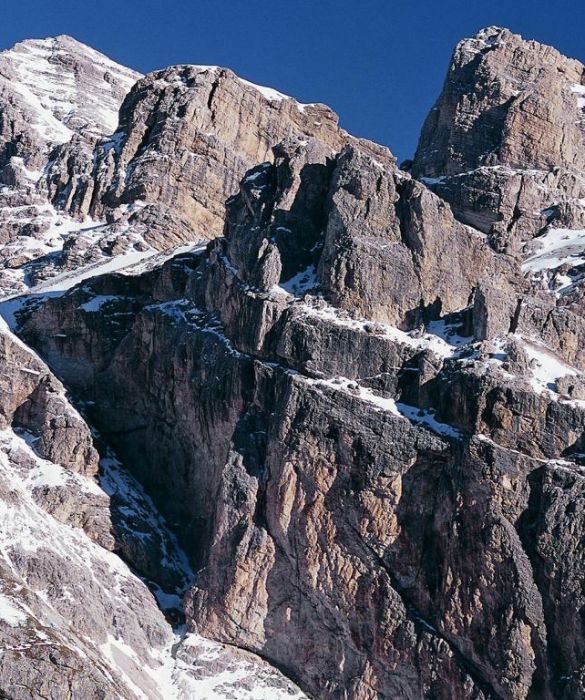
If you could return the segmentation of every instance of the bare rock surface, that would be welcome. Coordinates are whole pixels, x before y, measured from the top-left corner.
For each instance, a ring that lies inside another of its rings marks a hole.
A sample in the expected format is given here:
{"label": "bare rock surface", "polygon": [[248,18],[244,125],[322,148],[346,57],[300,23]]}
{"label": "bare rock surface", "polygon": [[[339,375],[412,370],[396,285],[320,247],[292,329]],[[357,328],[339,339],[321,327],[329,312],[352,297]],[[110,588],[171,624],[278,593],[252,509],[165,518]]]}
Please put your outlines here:
{"label": "bare rock surface", "polygon": [[123,699],[187,699],[209,693],[218,698],[302,698],[302,694],[289,681],[261,660],[172,627],[169,621],[180,622],[180,597],[192,576],[190,565],[164,520],[142,488],[113,456],[106,456],[99,465],[87,423],[68,401],[62,386],[45,364],[7,330],[0,331],[0,365],[2,369],[0,451],[0,510],[3,524],[0,535],[0,692],[3,697],[26,700],[47,697]]}
{"label": "bare rock surface", "polygon": [[415,169],[424,169],[429,177],[457,174],[484,165],[506,164],[512,167],[546,169],[562,166],[572,166],[583,170],[583,134],[579,99],[584,69],[580,62],[565,57],[553,48],[531,41],[527,41],[505,29],[490,26],[471,38],[463,40],[456,48],[441,97],[433,108],[423,128],[415,161]]}
{"label": "bare rock surface", "polygon": [[585,167],[585,128],[583,118],[583,105],[585,67],[578,61],[566,58],[553,48],[525,40],[505,29],[491,27],[457,44],[442,93],[425,122],[413,166],[414,176],[426,178],[430,186],[451,203],[456,214],[464,221],[487,233],[497,249],[519,254],[521,243],[534,237],[550,222],[558,227],[579,228],[585,226],[585,212],[583,208],[583,171]]}
{"label": "bare rock surface", "polygon": [[174,66],[148,75],[134,85],[121,107],[119,127],[110,139],[97,145],[92,159],[86,155],[68,160],[65,173],[62,162],[51,164],[48,176],[53,202],[67,198],[67,209],[77,215],[89,214],[95,218],[116,216],[119,208],[139,201],[157,213],[150,218],[146,241],[159,250],[191,240],[217,237],[223,232],[224,200],[237,191],[237,183],[250,167],[271,157],[271,148],[286,138],[294,138],[301,142],[313,137],[333,152],[349,141],[355,141],[384,161],[393,161],[389,151],[378,145],[353,138],[339,128],[337,115],[325,105],[303,104],[270,88],[261,87],[239,78],[229,70],[213,66]]}
{"label": "bare rock surface", "polygon": [[52,39],[24,42],[0,55],[0,89],[6,93],[6,118],[0,126],[0,240],[6,245],[0,260],[0,291],[5,295],[40,286],[44,280],[101,262],[106,265],[125,252],[133,260],[223,233],[224,199],[237,192],[239,180],[250,167],[272,157],[272,147],[289,137],[303,143],[311,137],[331,154],[350,141],[383,162],[394,163],[388,148],[350,136],[338,126],[338,116],[324,104],[303,104],[275,90],[250,83],[229,70],[214,66],[174,66],[143,77],[68,37]]}

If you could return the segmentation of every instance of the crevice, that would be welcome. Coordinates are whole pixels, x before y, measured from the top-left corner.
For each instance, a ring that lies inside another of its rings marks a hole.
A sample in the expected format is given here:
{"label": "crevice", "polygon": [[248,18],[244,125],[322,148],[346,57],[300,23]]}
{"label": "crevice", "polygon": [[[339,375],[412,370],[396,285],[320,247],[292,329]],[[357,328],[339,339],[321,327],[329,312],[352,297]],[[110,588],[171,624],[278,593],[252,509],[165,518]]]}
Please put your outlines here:
{"label": "crevice", "polygon": [[514,205],[512,216],[506,228],[506,232],[510,233],[515,225],[522,216],[522,211],[519,206],[520,199],[522,194],[524,183],[524,177],[522,177]]}
{"label": "crevice", "polygon": [[497,690],[474,661],[465,656],[454,640],[442,633],[428,620],[411,599],[404,588],[400,583],[392,570],[375,550],[363,540],[362,536],[354,526],[349,526],[355,534],[357,539],[375,560],[378,566],[384,570],[388,576],[392,587],[401,599],[407,613],[408,618],[413,622],[419,631],[431,634],[446,643],[459,665],[469,676],[486,697],[492,700],[505,700],[505,696]]}
{"label": "crevice", "polygon": [[536,644],[533,638],[533,644],[536,654],[535,663],[536,667],[528,696],[529,700],[537,700],[542,697],[547,686],[551,686],[552,693],[556,697],[562,697],[563,691],[561,678],[566,672],[563,668],[561,651],[553,633],[554,625],[554,617],[547,603],[548,597],[542,568],[543,564],[537,550],[534,536],[543,495],[543,481],[547,468],[543,466],[531,472],[527,479],[530,489],[527,506],[517,522],[515,527],[523,549],[530,564],[533,580],[541,598],[546,634],[546,644]]}
{"label": "crevice", "polygon": [[512,333],[516,333],[518,326],[523,303],[523,298],[518,298],[515,310],[511,318],[509,327],[508,332],[514,334]]}
{"label": "crevice", "polygon": [[164,99],[165,95],[164,91],[161,91],[158,96],[157,100],[148,117],[145,124],[145,130],[141,140],[134,154],[133,160],[139,157],[146,149],[150,141],[150,139],[155,128],[159,121],[156,117],[157,117],[160,106]]}
{"label": "crevice", "polygon": [[207,107],[211,114],[211,121],[215,123],[216,112],[213,106],[213,103],[215,95],[220,83],[219,77],[213,81],[209,94],[207,101]]}
{"label": "crevice", "polygon": [[147,430],[152,427],[152,423],[145,423],[147,424],[137,426],[137,427],[131,429],[121,430],[102,430],[102,434],[106,437],[113,436],[114,437],[131,435],[135,433]]}

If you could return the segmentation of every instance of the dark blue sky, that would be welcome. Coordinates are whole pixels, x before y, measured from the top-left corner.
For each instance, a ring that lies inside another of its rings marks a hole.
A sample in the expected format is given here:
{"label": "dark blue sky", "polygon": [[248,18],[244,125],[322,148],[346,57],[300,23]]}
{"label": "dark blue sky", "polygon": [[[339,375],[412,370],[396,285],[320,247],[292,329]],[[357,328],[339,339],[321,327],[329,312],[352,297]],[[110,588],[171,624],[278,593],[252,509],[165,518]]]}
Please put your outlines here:
{"label": "dark blue sky", "polygon": [[557,46],[564,54],[584,60],[585,1],[579,0],[481,0],[441,0],[242,0],[15,0],[3,0],[0,18],[0,48],[7,48],[20,39],[69,34],[125,64],[144,72],[175,63],[220,64],[255,82],[272,86],[305,102],[324,101],[340,114],[342,125],[353,133],[389,145],[400,160],[412,156],[422,121],[440,89],[455,42],[491,24],[506,26],[521,35]]}

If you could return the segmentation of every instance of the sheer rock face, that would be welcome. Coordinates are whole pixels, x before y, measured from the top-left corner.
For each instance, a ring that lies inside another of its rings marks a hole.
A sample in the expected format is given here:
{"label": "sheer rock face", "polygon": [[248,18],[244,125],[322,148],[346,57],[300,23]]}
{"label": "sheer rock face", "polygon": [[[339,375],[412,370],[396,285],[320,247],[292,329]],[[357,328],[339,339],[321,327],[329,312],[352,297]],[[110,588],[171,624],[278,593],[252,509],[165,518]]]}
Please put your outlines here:
{"label": "sheer rock face", "polygon": [[583,91],[584,66],[576,60],[567,59],[554,49],[534,42],[525,41],[507,30],[492,27],[482,31],[473,38],[462,41],[456,48],[441,96],[428,117],[422,131],[414,168],[416,173],[432,177],[457,174],[486,165],[506,165],[517,168],[532,168],[546,170],[560,166],[584,169],[585,161],[580,95]]}
{"label": "sheer rock face", "polygon": [[582,368],[583,311],[581,285],[583,273],[582,246],[572,244],[573,230],[585,228],[584,187],[585,132],[583,124],[584,66],[560,55],[557,51],[497,28],[487,28],[473,38],[462,41],[455,50],[442,93],[426,121],[411,172],[451,206],[457,219],[485,233],[487,242],[495,250],[521,261],[523,275],[533,281],[532,288],[518,284],[512,293],[488,282],[479,284],[474,299],[474,329],[477,337],[492,338],[510,328],[529,337],[541,337],[570,363]]}
{"label": "sheer rock face", "polygon": [[[52,419],[66,400],[57,378],[13,340],[1,347],[0,364],[8,369],[0,416],[15,435],[2,450],[12,458],[7,470],[29,485],[36,457],[21,441],[33,437],[41,456],[65,462],[71,473],[96,471],[86,420],[122,461],[106,475],[109,495],[82,495],[83,487],[33,489],[33,502],[57,522],[84,531],[104,548],[120,552],[147,579],[173,586],[184,574],[175,540],[144,498],[138,508],[132,496],[143,487],[174,529],[199,574],[183,600],[188,629],[261,655],[314,697],[353,700],[409,698],[527,700],[585,698],[584,545],[585,364],[581,258],[585,245],[578,233],[554,228],[580,226],[581,188],[580,63],[492,27],[459,45],[442,95],[423,132],[412,176],[397,169],[388,151],[340,132],[334,114],[321,105],[302,105],[215,68],[174,67],[143,78],[126,98],[114,138],[95,142],[78,135],[54,151],[47,181],[51,201],[75,215],[107,216],[98,244],[115,258],[133,235],[157,250],[200,236],[215,239],[199,249],[84,281],[71,289],[24,299],[15,313],[18,335],[39,352],[85,409],[64,425]],[[96,621],[75,619],[72,634],[92,626],[99,649],[105,634],[120,635],[135,652],[134,663],[151,667],[148,650],[166,644],[168,630],[135,578],[114,617],[106,591],[121,589],[96,565],[98,584],[82,575],[82,588],[97,598]],[[59,589],[47,557],[15,557],[28,587]],[[87,265],[87,232],[77,234],[64,251],[71,267]],[[78,692],[99,697],[102,667],[95,663]],[[171,648],[175,672],[194,661],[190,642]],[[133,681],[150,697],[150,677],[132,668],[127,693],[134,698]],[[1,656],[12,678],[38,673]],[[41,374],[17,378],[21,363]],[[177,697],[198,697],[187,683]],[[14,206],[29,190],[13,188]],[[8,236],[5,258],[16,257]]]}
{"label": "sheer rock face", "polygon": [[514,262],[494,254],[481,234],[457,222],[444,202],[395,167],[381,165],[369,154],[350,144],[335,156],[328,157],[312,142],[306,146],[288,142],[277,147],[274,166],[264,165],[248,174],[238,195],[228,201],[226,231],[226,257],[238,270],[239,278],[265,291],[302,273],[314,276],[326,298],[335,306],[359,316],[409,329],[469,306],[477,286],[492,284],[495,278],[502,294],[512,295],[522,287],[520,272]]}
{"label": "sheer rock face", "polygon": [[456,48],[441,95],[424,124],[413,166],[413,175],[429,179],[429,185],[450,203],[461,220],[489,234],[494,248],[518,254],[522,242],[533,237],[548,223],[571,228],[585,227],[583,178],[579,175],[585,168],[585,129],[583,119],[583,96],[585,92],[585,67],[577,61],[565,58],[554,49],[521,38],[504,29],[488,28],[471,39],[464,40]]}
{"label": "sheer rock face", "polygon": [[237,183],[250,167],[271,157],[272,148],[286,138],[315,139],[333,154],[349,141],[368,151],[381,163],[395,162],[387,148],[348,135],[338,127],[338,116],[323,104],[303,104],[274,90],[256,86],[219,67],[176,66],[142,77],[67,37],[52,39],[25,42],[0,55],[0,97],[4,97],[0,119],[0,184],[3,196],[10,196],[9,207],[0,207],[0,242],[10,244],[0,257],[0,291],[18,292],[52,277],[124,252],[131,254],[161,251],[196,240],[213,238],[223,233],[224,200],[238,190]]}
{"label": "sheer rock face", "polygon": [[100,216],[137,201],[153,204],[174,220],[172,227],[152,227],[147,241],[160,249],[185,240],[216,237],[223,231],[224,200],[237,190],[237,183],[249,168],[271,156],[271,148],[284,139],[294,137],[300,140],[314,138],[335,151],[349,140],[359,142],[383,160],[393,160],[385,148],[351,138],[337,126],[338,116],[324,105],[314,104],[304,105],[271,89],[258,87],[239,78],[227,69],[199,66],[177,66],[150,74],[136,84],[122,106],[119,126],[111,141],[96,146],[95,161],[77,158],[65,173],[62,166],[52,166],[49,177],[52,199],[56,201],[66,193],[73,213]]}
{"label": "sheer rock face", "polygon": [[[190,569],[175,539],[141,487],[111,456],[101,464],[101,489],[93,478],[97,470],[97,453],[92,444],[89,426],[67,400],[63,387],[46,365],[5,328],[0,330],[0,513],[3,525],[0,534],[0,696],[18,700],[34,700],[40,696],[80,699],[126,700],[196,697],[214,687],[250,699],[254,693],[272,692],[272,697],[300,700],[303,696],[291,683],[259,658],[223,648],[196,635],[176,636],[148,587],[136,575],[137,571],[166,595],[168,615],[178,613],[168,605],[186,585]],[[122,559],[132,564],[132,572]]]}
{"label": "sheer rock face", "polygon": [[[547,385],[538,372],[539,363],[560,360],[505,329],[496,343],[463,337],[493,309],[485,289],[513,302],[506,321],[521,326],[523,311],[514,315],[515,293],[530,294],[514,262],[492,251],[481,236],[455,221],[444,203],[414,180],[351,145],[333,155],[318,142],[287,141],[275,150],[274,163],[252,168],[227,204],[225,234],[196,255],[183,253],[143,276],[105,276],[22,311],[20,332],[90,406],[89,415],[156,500],[170,522],[180,523],[179,534],[201,573],[185,602],[189,624],[207,636],[261,653],[316,697],[371,699],[404,697],[475,698],[584,697],[582,622],[573,615],[568,629],[559,624],[585,603],[579,582],[585,562],[580,540],[563,511],[570,504],[579,523],[583,509],[580,461],[585,420],[582,404],[572,399],[579,373]],[[413,279],[430,299],[446,299],[428,318],[428,331],[401,332],[386,321],[409,328]],[[336,271],[359,243],[365,273],[353,287]],[[448,277],[471,248],[484,268]],[[381,272],[379,243],[368,249],[360,237],[394,246]],[[401,290],[393,281],[408,254],[412,262]],[[440,328],[451,344],[433,334]],[[475,305],[466,304],[477,287]]]}
{"label": "sheer rock face", "polygon": [[332,184],[330,209],[319,276],[333,303],[375,320],[386,321],[405,328],[411,328],[465,307],[471,302],[475,288],[484,281],[498,278],[505,286],[513,276],[513,265],[493,255],[482,236],[457,222],[448,207],[424,187],[395,170],[389,172],[375,167],[357,151],[346,151],[340,155]]}

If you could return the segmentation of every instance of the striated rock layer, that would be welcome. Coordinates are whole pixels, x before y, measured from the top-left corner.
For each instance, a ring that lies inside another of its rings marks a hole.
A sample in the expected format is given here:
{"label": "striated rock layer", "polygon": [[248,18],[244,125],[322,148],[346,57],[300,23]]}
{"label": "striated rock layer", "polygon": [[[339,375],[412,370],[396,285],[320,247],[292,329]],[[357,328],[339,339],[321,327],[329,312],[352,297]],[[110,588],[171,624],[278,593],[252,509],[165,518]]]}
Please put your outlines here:
{"label": "striated rock layer", "polygon": [[549,223],[557,227],[576,228],[585,225],[583,174],[585,167],[585,123],[584,119],[585,67],[578,61],[566,58],[553,48],[523,39],[507,30],[490,26],[471,39],[463,40],[456,48],[441,95],[425,121],[412,168],[414,176],[422,178],[450,204],[459,218],[487,234],[492,245],[498,250],[518,254],[522,243],[532,238]]}

